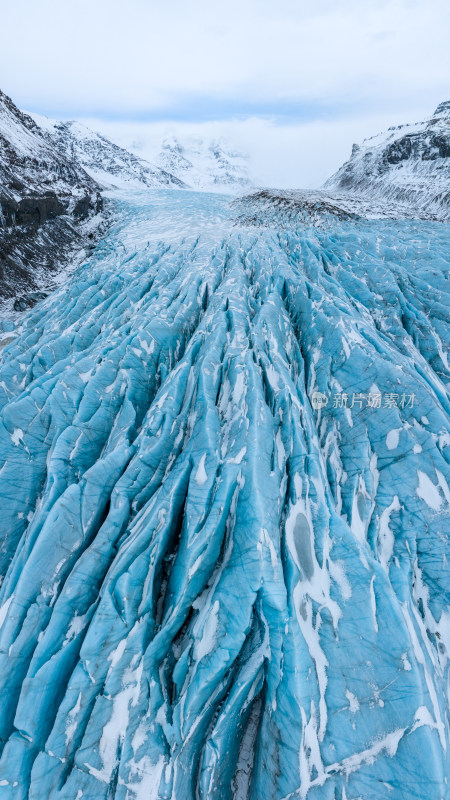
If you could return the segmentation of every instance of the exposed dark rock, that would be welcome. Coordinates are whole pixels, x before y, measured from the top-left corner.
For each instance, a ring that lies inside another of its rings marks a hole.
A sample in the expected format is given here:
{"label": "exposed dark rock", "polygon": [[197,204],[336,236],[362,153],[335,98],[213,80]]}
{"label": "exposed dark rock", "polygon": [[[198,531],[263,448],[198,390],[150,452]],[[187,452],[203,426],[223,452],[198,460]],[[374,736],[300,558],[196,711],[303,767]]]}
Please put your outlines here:
{"label": "exposed dark rock", "polygon": [[24,311],[32,307],[39,301],[45,298],[48,293],[44,291],[35,291],[37,292],[32,292],[27,295],[21,296],[16,298],[13,304],[14,311]]}
{"label": "exposed dark rock", "polygon": [[264,189],[234,200],[231,206],[237,211],[236,224],[266,227],[275,224],[275,217],[279,226],[280,222],[288,227],[297,224],[304,224],[321,227],[337,220],[349,220],[358,218],[358,214],[342,206],[332,198],[320,192],[298,192]]}
{"label": "exposed dark rock", "polygon": [[398,211],[401,216],[409,213],[416,217],[445,220],[450,219],[450,100],[439,105],[430,119],[421,123],[390,127],[386,133],[378,135],[364,141],[361,146],[353,146],[351,157],[325,184],[324,189],[332,193],[340,192],[355,196],[357,200],[376,205],[381,202],[388,203],[391,211],[395,205],[402,204]]}
{"label": "exposed dark rock", "polygon": [[96,214],[100,213],[103,208],[103,200],[101,195],[98,191],[95,196],[86,194],[76,202],[73,211],[74,217],[77,219],[84,219],[92,213]]}
{"label": "exposed dark rock", "polygon": [[412,153],[412,137],[407,136],[402,139],[398,140],[387,147],[384,154],[385,160],[390,164],[396,164],[410,157]]}
{"label": "exposed dark rock", "polygon": [[0,91],[0,117],[2,124],[0,144],[0,301],[16,297],[12,305],[15,310],[22,310],[40,299],[43,287],[51,281],[56,269],[60,270],[75,253],[83,248],[87,238],[85,222],[97,216],[96,224],[89,226],[93,242],[106,222],[101,216],[103,201],[97,184],[76,161],[61,153],[30,116],[21,112],[7,96]]}
{"label": "exposed dark rock", "polygon": [[2,214],[4,215],[7,226],[29,226],[38,227],[48,220],[54,219],[61,214],[65,213],[66,207],[59,197],[53,192],[48,192],[43,195],[27,195],[21,198],[17,201],[12,198],[0,199]]}
{"label": "exposed dark rock", "polygon": [[443,134],[437,134],[430,136],[429,149],[424,151],[422,154],[422,160],[434,160],[438,158],[450,158],[450,131],[447,135]]}

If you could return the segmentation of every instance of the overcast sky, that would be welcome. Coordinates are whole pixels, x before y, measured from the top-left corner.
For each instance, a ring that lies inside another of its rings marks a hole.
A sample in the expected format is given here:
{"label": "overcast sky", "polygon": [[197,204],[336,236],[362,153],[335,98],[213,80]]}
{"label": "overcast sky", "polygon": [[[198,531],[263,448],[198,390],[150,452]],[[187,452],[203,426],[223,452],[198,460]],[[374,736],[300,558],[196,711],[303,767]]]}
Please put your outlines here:
{"label": "overcast sky", "polygon": [[450,98],[450,3],[446,0],[333,0],[199,0],[38,0],[1,2],[2,45],[0,49],[0,86],[22,108],[62,119],[85,119],[120,142],[150,155],[156,139],[166,131],[225,136],[250,152],[258,178],[273,185],[295,186],[318,185],[349,155],[352,143],[389,125],[426,118],[440,101]]}

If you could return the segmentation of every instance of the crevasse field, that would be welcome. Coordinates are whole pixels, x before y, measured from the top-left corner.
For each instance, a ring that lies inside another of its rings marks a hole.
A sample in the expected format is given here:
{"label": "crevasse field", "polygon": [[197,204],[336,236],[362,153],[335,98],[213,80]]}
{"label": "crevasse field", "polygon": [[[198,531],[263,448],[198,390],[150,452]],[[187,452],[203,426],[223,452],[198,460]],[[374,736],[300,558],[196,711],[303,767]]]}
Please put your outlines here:
{"label": "crevasse field", "polygon": [[236,224],[236,211],[225,196],[159,190],[115,199],[118,222],[88,261],[14,326],[5,321],[0,374],[0,483],[2,542],[0,554],[0,799],[10,800],[449,800],[448,652],[450,647],[449,504],[449,237],[448,226],[430,222],[354,220],[296,224],[275,210],[268,224]]}

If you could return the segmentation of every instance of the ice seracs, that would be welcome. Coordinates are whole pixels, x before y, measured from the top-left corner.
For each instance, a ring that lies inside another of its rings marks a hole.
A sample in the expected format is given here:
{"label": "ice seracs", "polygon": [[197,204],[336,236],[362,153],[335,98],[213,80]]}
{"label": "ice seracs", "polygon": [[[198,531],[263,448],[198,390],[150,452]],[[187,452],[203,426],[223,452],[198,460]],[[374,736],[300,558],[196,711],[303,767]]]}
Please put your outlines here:
{"label": "ice seracs", "polygon": [[[288,202],[267,204],[263,215],[259,198],[245,200],[245,220],[220,194],[156,189],[117,200],[116,222],[89,260],[58,290],[24,316],[3,352],[0,367],[0,800],[233,800],[449,800],[448,660],[450,648],[449,576],[450,568],[449,371],[445,351],[449,341],[448,226],[437,222],[373,220],[335,214],[317,204],[301,217]],[[311,402],[315,391],[328,400],[316,409]]]}

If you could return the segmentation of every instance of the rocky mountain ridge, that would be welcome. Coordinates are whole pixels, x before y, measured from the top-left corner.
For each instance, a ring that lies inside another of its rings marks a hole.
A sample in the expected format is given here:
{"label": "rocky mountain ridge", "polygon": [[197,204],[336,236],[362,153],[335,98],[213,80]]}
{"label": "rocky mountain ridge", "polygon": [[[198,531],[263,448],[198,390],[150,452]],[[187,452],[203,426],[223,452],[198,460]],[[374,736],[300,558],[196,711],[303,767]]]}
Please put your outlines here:
{"label": "rocky mountain ridge", "polygon": [[56,148],[68,158],[75,161],[104,189],[152,188],[164,186],[181,189],[185,184],[179,178],[167,171],[137,156],[116,144],[101,134],[76,121],[59,122],[37,114],[30,114],[36,123],[45,131]]}
{"label": "rocky mountain ridge", "polygon": [[[0,91],[0,295],[2,299],[16,297],[16,307],[30,304],[35,299],[34,294],[41,290],[43,273],[47,274],[60,269],[63,262],[86,244],[93,241],[104,226],[104,208],[99,186],[76,160],[67,157],[57,149],[31,117],[18,109],[10,98]],[[25,291],[26,298],[17,301],[17,295]]]}
{"label": "rocky mountain ridge", "polygon": [[428,121],[391,127],[385,132],[367,139],[360,145],[354,143],[350,159],[333,175],[324,184],[325,191],[347,195],[352,194],[358,199],[400,204],[410,208],[416,215],[449,220],[450,216],[450,100],[439,105]]}
{"label": "rocky mountain ridge", "polygon": [[210,191],[235,192],[252,186],[247,156],[234,148],[222,138],[209,141],[200,138],[188,137],[182,140],[174,136],[165,137],[150,160],[113,142],[105,136],[76,121],[60,122],[31,112],[32,118],[59,151],[69,159],[73,159],[104,189],[154,188],[164,186],[171,188],[184,188]]}
{"label": "rocky mountain ridge", "polygon": [[299,191],[265,188],[239,198],[234,202],[238,223],[261,227],[290,227],[294,224],[305,224],[320,227],[334,225],[338,220],[362,218],[370,219],[424,220],[450,222],[450,100],[439,105],[430,119],[424,122],[391,127],[385,132],[369,138],[360,145],[354,143],[350,159],[317,190]]}
{"label": "rocky mountain ridge", "polygon": [[179,178],[133,154],[78,122],[58,122],[42,116],[21,111],[8,96],[0,91],[0,299],[4,308],[22,310],[42,298],[57,277],[61,277],[69,263],[73,265],[83,258],[108,225],[107,201],[102,196],[103,190],[126,189],[145,189],[159,187],[181,188],[185,185]]}

